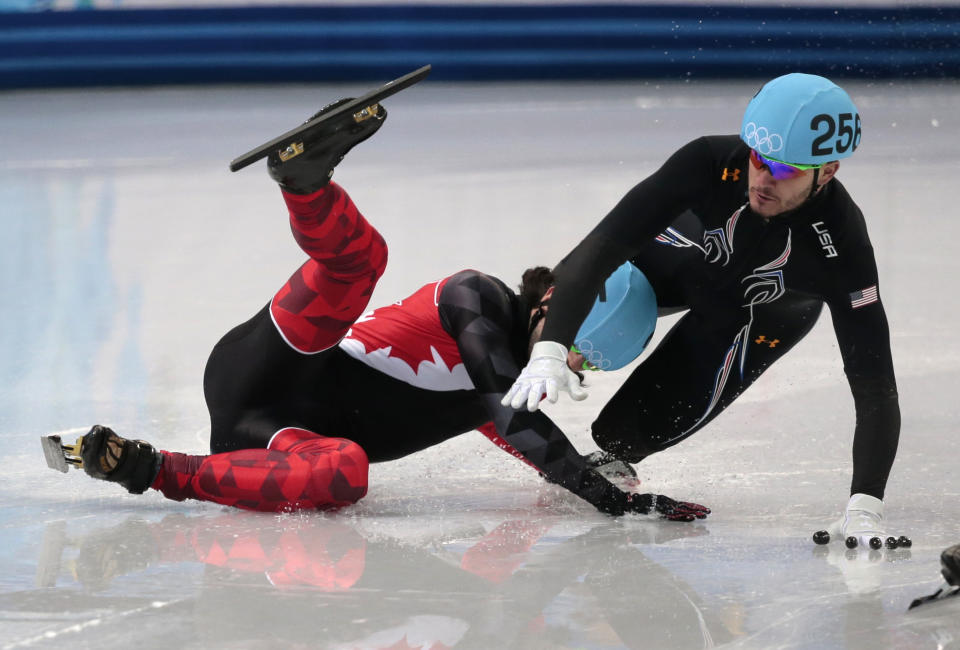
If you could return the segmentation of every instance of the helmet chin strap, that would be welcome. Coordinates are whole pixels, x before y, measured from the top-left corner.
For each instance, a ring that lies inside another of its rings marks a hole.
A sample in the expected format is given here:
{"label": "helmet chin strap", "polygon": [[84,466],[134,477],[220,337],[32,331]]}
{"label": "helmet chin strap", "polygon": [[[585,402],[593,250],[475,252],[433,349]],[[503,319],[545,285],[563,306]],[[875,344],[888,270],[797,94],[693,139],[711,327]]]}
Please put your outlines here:
{"label": "helmet chin strap", "polygon": [[820,167],[814,169],[813,182],[810,192],[807,198],[808,201],[814,196],[819,188],[818,183],[819,176],[820,172]]}

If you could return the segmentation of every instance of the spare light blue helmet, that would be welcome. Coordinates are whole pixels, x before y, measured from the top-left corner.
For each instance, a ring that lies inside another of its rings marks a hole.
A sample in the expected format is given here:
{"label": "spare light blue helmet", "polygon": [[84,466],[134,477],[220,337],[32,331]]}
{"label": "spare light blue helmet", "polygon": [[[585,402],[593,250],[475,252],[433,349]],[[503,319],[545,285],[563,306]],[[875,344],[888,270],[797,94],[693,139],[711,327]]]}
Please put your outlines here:
{"label": "spare light blue helmet", "polygon": [[650,284],[641,271],[628,261],[622,265],[607,278],[604,288],[575,337],[575,345],[590,364],[601,370],[615,370],[626,366],[640,355],[647,345],[656,327],[657,311],[656,297]]}
{"label": "spare light blue helmet", "polygon": [[861,121],[856,106],[844,90],[824,77],[800,73],[791,73],[774,79],[765,84],[749,103],[743,117],[740,134],[742,140],[752,149],[773,160],[793,164],[818,165],[851,156],[859,145],[861,137]]}

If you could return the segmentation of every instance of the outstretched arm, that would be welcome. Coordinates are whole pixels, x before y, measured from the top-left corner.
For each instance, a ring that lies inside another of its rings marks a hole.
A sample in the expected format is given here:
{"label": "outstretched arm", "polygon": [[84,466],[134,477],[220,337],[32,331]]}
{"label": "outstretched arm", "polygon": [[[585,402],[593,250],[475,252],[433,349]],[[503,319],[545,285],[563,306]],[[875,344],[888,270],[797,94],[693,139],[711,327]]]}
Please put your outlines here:
{"label": "outstretched arm", "polygon": [[834,325],[844,362],[844,367],[853,395],[856,412],[856,425],[853,447],[853,475],[850,493],[863,493],[883,500],[886,483],[897,451],[900,429],[900,408],[890,349],[888,323],[882,306],[878,301],[858,309],[831,307]]}
{"label": "outstretched arm", "polygon": [[853,446],[853,477],[851,483],[851,496],[842,519],[832,526],[831,534],[842,533],[843,540],[855,539],[860,544],[878,544],[886,535],[883,498],[888,477],[897,451],[901,419],[889,337],[889,329],[883,305],[880,301],[872,250],[866,249],[859,255],[867,262],[848,274],[854,287],[862,287],[830,302],[832,318],[856,410],[856,423]]}
{"label": "outstretched arm", "polygon": [[438,309],[444,326],[456,342],[466,369],[500,436],[551,481],[561,485],[606,512],[621,514],[626,506],[627,495],[595,473],[589,473],[584,460],[560,429],[542,413],[517,412],[501,405],[500,401],[520,371],[511,348],[511,332],[517,325],[508,290],[498,280],[477,272],[465,271],[452,276],[446,283],[439,297]]}
{"label": "outstretched arm", "polygon": [[627,192],[616,205],[570,253],[554,268],[555,288],[543,332],[543,340],[557,342],[569,346],[591,307],[605,279],[618,267],[637,253],[641,247],[659,234],[679,215],[699,201],[709,200],[713,156],[705,139],[700,138],[681,147],[655,172]]}
{"label": "outstretched arm", "polygon": [[[668,517],[686,519],[689,512],[680,517],[679,506],[667,513],[657,508],[656,499],[645,499],[646,495],[630,495],[622,491],[594,470],[588,468],[586,461],[560,429],[542,412],[515,411],[501,404],[501,400],[519,373],[519,368],[511,346],[512,332],[525,331],[525,327],[516,321],[509,290],[496,279],[474,271],[465,271],[452,276],[446,283],[439,297],[438,308],[443,325],[456,342],[466,369],[480,398],[487,409],[498,434],[551,481],[563,486],[604,512],[617,515],[627,512],[650,512],[655,510]],[[667,501],[660,500],[660,508],[666,508]]]}
{"label": "outstretched arm", "polygon": [[[555,268],[555,290],[551,299],[550,312],[546,318],[541,340],[531,354],[529,362],[511,389],[505,404],[517,410],[525,405],[529,411],[535,411],[540,400],[539,386],[554,385],[569,392],[572,399],[584,399],[587,393],[572,390],[562,359],[587,315],[605,279],[618,267],[637,253],[640,248],[664,229],[677,216],[700,201],[709,201],[711,172],[713,159],[708,142],[702,137],[689,143],[673,154],[660,169],[630,190],[611,211]],[[556,401],[558,392],[555,388],[552,395],[548,393],[549,401]]]}

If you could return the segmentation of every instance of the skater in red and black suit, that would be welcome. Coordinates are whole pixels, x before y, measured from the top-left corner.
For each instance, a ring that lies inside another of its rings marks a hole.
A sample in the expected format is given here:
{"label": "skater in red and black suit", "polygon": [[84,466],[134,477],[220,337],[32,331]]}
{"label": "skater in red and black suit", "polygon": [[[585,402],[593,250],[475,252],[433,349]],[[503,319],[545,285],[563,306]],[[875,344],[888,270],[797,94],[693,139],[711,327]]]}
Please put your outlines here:
{"label": "skater in red and black suit", "polygon": [[[548,480],[561,485],[608,514],[655,512],[666,518],[689,521],[707,515],[708,509],[657,495],[625,493],[587,463],[560,430],[542,413],[517,412],[500,404],[528,357],[531,343],[539,334],[551,274],[545,269],[528,271],[520,297],[498,279],[470,269],[426,285],[403,301],[363,314],[375,285],[387,265],[387,247],[381,235],[362,216],[345,191],[330,180],[334,167],[353,146],[373,135],[387,117],[380,106],[372,118],[357,123],[342,121],[306,145],[305,152],[282,162],[278,154],[268,157],[269,174],[280,184],[295,239],[309,258],[257,315],[227,333],[213,349],[205,371],[204,389],[211,420],[211,455],[191,455],[157,450],[147,442],[125,439],[98,425],[85,436],[81,454],[85,471],[94,477],[118,482],[135,494],[154,487],[172,500],[199,499],[252,510],[271,511],[339,507],[355,503],[366,494],[368,463],[396,459],[475,429],[540,471]],[[570,364],[577,369],[584,361],[571,353]]]}

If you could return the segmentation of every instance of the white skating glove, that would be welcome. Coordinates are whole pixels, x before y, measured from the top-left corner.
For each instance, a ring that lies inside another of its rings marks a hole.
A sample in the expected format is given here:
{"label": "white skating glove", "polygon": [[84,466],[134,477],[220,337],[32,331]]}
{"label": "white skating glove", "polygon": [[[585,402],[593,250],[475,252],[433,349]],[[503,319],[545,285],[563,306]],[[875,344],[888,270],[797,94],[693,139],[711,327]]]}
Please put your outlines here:
{"label": "white skating glove", "polygon": [[579,378],[567,365],[567,349],[560,343],[548,341],[541,341],[534,344],[528,363],[501,402],[502,406],[510,406],[515,409],[521,409],[525,402],[528,411],[537,411],[543,393],[551,403],[555,403],[561,390],[568,392],[572,399],[579,401],[587,397],[586,391],[581,387]]}
{"label": "white skating glove", "polygon": [[858,493],[851,496],[844,515],[824,530],[818,531],[813,535],[813,541],[819,545],[829,544],[833,540],[840,540],[850,549],[860,548],[878,550],[885,547],[889,550],[912,548],[912,540],[904,535],[897,537],[887,535],[883,521],[883,511],[884,505],[881,500],[866,494]]}
{"label": "white skating glove", "polygon": [[842,540],[852,537],[856,538],[859,546],[869,549],[871,538],[878,538],[882,543],[886,537],[883,519],[883,511],[884,505],[881,500],[869,495],[858,493],[851,496],[846,508],[845,514],[831,526],[828,530],[832,537],[838,537]]}

